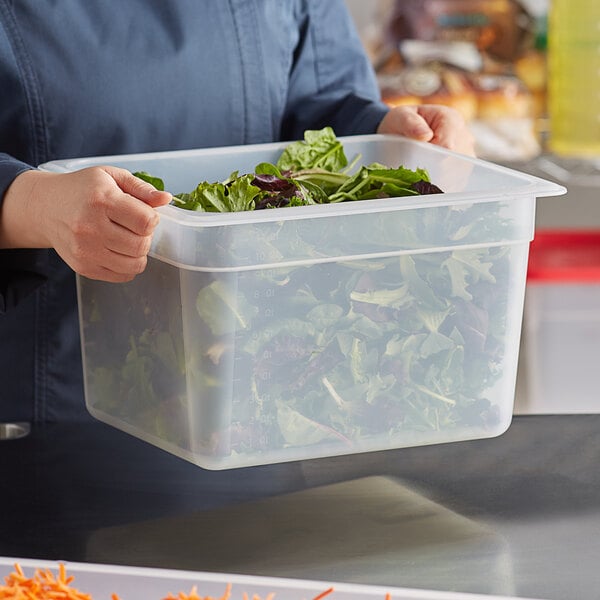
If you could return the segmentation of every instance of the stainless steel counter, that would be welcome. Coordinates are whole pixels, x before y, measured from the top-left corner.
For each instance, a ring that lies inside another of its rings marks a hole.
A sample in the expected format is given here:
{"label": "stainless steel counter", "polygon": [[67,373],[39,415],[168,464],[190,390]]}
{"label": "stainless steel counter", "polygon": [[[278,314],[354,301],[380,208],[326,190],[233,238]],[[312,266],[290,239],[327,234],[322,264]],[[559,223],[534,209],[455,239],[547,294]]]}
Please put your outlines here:
{"label": "stainless steel counter", "polygon": [[508,432],[498,438],[218,472],[206,471],[100,423],[36,427],[23,439],[0,442],[0,555],[255,574],[565,600],[600,599],[600,415],[517,416]]}

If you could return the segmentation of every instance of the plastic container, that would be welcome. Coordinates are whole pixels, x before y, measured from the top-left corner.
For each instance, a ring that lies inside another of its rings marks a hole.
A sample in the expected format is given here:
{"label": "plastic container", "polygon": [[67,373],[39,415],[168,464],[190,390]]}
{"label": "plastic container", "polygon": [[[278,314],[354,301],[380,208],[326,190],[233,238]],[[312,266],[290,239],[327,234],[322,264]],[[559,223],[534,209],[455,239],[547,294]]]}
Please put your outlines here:
{"label": "plastic container", "polygon": [[550,121],[549,149],[560,156],[590,157],[600,157],[600,3],[594,0],[552,0],[549,12],[548,35],[548,106]]}
{"label": "plastic container", "polygon": [[[360,152],[362,162],[425,168],[444,194],[221,214],[192,213],[172,206],[160,208],[161,218],[146,271],[131,283],[116,285],[78,278],[78,286],[87,407],[93,416],[208,469],[218,469],[495,436],[503,432],[511,422],[529,243],[533,236],[535,197],[564,193],[559,185],[428,145],[393,136],[341,137],[349,159]],[[286,144],[278,144],[67,160],[43,165],[46,170],[69,171],[104,163],[158,175],[174,193],[192,190],[201,180],[224,180],[233,171],[250,172],[262,161],[275,162]]]}
{"label": "plastic container", "polygon": [[[69,585],[96,600],[110,600],[112,593],[125,600],[159,600],[171,594],[176,599],[179,593],[189,594],[193,586],[197,586],[197,594],[202,598],[224,598],[227,584],[231,584],[230,596],[232,600],[242,600],[244,592],[250,598],[267,599],[272,592],[277,600],[310,600],[333,588],[326,596],[330,600],[386,600],[386,593],[391,600],[508,600],[508,597],[465,593],[354,584],[284,578],[150,568],[133,567],[61,561],[66,569],[66,574],[75,577]],[[35,569],[48,569],[57,577],[60,563],[55,561],[49,561],[0,557],[0,588],[4,581],[4,577],[13,571],[16,562],[22,567],[26,577],[33,577]],[[512,596],[510,600],[520,600]]]}
{"label": "plastic container", "polygon": [[600,231],[572,230],[568,231],[546,230],[538,232],[532,245],[528,273],[524,321],[524,335],[526,387],[525,407],[528,413],[600,413],[600,397],[598,393],[597,371],[600,354]]}

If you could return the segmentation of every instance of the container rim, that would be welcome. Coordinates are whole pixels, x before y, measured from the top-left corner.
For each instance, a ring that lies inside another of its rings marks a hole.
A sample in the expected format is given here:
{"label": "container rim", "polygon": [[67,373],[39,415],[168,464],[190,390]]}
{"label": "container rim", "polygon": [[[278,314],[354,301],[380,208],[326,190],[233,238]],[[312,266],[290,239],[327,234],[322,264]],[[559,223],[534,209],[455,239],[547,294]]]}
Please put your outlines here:
{"label": "container rim", "polygon": [[[482,191],[466,192],[449,192],[416,196],[343,202],[324,205],[275,208],[267,210],[226,213],[198,213],[170,205],[157,208],[157,212],[164,218],[176,223],[194,227],[204,227],[245,224],[335,216],[414,209],[425,207],[492,202],[505,197],[519,195],[539,197],[555,196],[565,194],[567,190],[562,185],[478,158],[458,153],[427,142],[420,142],[401,136],[386,134],[368,134],[366,135],[342,136],[338,138],[341,142],[399,141],[424,148],[430,153],[455,157],[465,162],[518,180],[523,184],[494,189],[492,194],[482,197]],[[172,158],[221,154],[244,154],[253,150],[274,150],[282,148],[290,142],[271,142],[258,144],[114,155],[84,157],[46,162],[39,165],[37,169],[53,172],[70,172],[91,166],[121,162],[125,160],[140,160],[168,156]]]}

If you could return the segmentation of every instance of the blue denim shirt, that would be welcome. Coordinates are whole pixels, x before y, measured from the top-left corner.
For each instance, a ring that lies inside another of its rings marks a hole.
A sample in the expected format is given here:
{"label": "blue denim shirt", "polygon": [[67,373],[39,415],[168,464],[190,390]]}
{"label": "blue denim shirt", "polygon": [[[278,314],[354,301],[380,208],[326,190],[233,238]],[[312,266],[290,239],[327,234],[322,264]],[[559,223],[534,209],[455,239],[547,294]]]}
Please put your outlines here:
{"label": "blue denim shirt", "polygon": [[[18,173],[47,161],[75,157],[255,143],[300,138],[305,129],[331,125],[338,135],[372,133],[388,109],[380,102],[375,78],[342,0],[126,0],[60,0],[0,0],[0,199]],[[74,274],[52,250],[0,250],[0,420],[50,421],[87,418],[84,403]]]}

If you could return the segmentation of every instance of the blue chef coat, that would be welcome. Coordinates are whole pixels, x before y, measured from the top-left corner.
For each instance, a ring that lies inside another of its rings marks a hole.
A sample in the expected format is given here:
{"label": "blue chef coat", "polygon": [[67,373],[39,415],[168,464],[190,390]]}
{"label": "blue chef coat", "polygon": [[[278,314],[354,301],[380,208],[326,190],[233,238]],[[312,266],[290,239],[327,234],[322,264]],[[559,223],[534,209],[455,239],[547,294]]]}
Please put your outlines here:
{"label": "blue chef coat", "polygon": [[[380,101],[373,73],[342,0],[157,0],[17,0],[0,0],[0,200],[16,174],[47,161],[64,158],[266,142],[300,138],[305,129],[331,125],[338,135],[373,133],[387,109]],[[50,421],[88,418],[84,405],[74,274],[52,250],[0,250],[0,420]]]}

